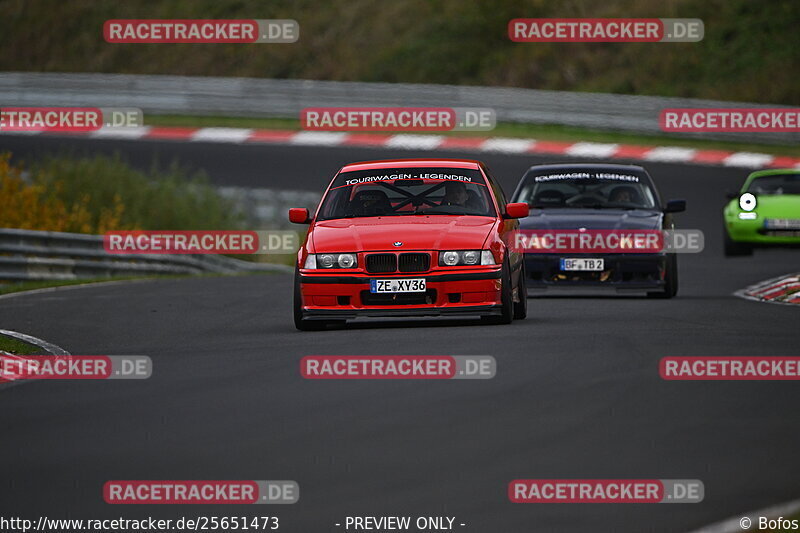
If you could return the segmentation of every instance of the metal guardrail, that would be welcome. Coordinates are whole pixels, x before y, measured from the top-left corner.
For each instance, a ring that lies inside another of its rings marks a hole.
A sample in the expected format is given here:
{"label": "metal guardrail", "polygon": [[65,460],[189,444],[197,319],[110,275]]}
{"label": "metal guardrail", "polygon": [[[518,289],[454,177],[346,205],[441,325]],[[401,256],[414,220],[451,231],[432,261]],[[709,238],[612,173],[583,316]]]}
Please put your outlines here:
{"label": "metal guardrail", "polygon": [[220,196],[232,202],[236,208],[244,215],[246,227],[255,228],[288,229],[297,229],[296,225],[290,223],[287,217],[288,209],[294,207],[305,207],[314,213],[322,193],[301,190],[225,186],[216,188]]}
{"label": "metal guardrail", "polygon": [[142,254],[110,254],[104,250],[102,235],[94,235],[2,228],[0,232],[0,281],[70,280],[75,279],[132,275],[187,274],[216,273],[227,274],[247,272],[290,272],[292,268],[282,265],[250,262],[222,256],[208,255]]}
{"label": "metal guardrail", "polygon": [[[661,133],[658,122],[660,111],[665,108],[697,108],[786,107],[781,106],[684,98],[621,95],[512,88],[446,85],[378,83],[150,75],[18,73],[0,73],[0,106],[56,106],[139,107],[147,114],[212,115],[297,118],[302,108],[320,106],[492,107],[499,121],[540,124],[552,124],[639,133]],[[670,136],[772,143],[800,143],[800,133],[787,133],[683,133]]]}

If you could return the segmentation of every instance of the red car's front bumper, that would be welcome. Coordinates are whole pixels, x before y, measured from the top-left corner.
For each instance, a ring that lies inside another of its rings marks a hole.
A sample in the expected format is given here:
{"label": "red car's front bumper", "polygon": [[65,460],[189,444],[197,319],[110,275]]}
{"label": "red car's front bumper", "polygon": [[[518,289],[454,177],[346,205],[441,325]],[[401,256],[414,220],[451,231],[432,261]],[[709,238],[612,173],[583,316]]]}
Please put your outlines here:
{"label": "red car's front bumper", "polygon": [[[465,316],[491,316],[500,314],[501,296],[501,267],[492,268],[456,269],[423,273],[397,273],[387,274],[345,273],[341,271],[300,270],[298,274],[302,299],[302,314],[304,319],[353,319],[359,317]],[[426,282],[426,293],[415,293],[374,294],[370,292],[370,279],[387,279],[392,278],[424,278]]]}

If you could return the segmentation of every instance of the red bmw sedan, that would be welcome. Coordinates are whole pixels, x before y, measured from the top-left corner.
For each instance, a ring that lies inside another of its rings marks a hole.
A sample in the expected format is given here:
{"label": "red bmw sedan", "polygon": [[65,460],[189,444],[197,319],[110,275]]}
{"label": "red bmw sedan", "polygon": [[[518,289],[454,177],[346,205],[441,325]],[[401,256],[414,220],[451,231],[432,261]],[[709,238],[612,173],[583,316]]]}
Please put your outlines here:
{"label": "red bmw sedan", "polygon": [[482,162],[466,160],[420,159],[363,162],[346,165],[334,176],[313,217],[303,208],[289,209],[290,222],[310,225],[305,241],[298,253],[295,278],[294,317],[296,327],[301,330],[321,329],[328,325],[362,317],[480,317],[485,322],[506,324],[526,317],[527,307],[524,268],[521,254],[513,250],[512,238],[518,227],[518,219],[528,216],[528,205],[524,203],[507,204],[503,191]]}

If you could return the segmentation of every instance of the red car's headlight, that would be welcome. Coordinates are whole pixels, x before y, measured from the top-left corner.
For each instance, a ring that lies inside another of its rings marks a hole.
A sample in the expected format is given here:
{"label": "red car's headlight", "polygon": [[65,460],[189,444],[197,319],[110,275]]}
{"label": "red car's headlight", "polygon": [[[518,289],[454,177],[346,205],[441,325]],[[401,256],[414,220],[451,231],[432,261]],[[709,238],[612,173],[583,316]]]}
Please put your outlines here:
{"label": "red car's headlight", "polygon": [[304,269],[322,269],[343,268],[348,269],[357,267],[357,256],[353,253],[334,253],[330,254],[309,254],[304,265]]}
{"label": "red car's headlight", "polygon": [[490,250],[463,250],[461,251],[445,251],[439,252],[439,266],[461,266],[484,265],[496,265],[494,257]]}

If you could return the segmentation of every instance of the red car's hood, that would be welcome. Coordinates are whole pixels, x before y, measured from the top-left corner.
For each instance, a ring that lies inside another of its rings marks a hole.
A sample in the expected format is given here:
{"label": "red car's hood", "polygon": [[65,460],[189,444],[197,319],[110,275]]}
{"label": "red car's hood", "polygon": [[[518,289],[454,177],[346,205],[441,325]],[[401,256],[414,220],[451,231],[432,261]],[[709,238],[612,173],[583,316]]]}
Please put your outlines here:
{"label": "red car's hood", "polygon": [[[411,215],[412,216],[372,217],[323,221],[316,223],[311,231],[311,239],[316,253],[334,252],[352,252],[394,250],[435,250],[458,249],[480,249],[490,231],[496,222],[495,218],[474,216]],[[393,246],[397,242],[402,242],[402,246]]]}

